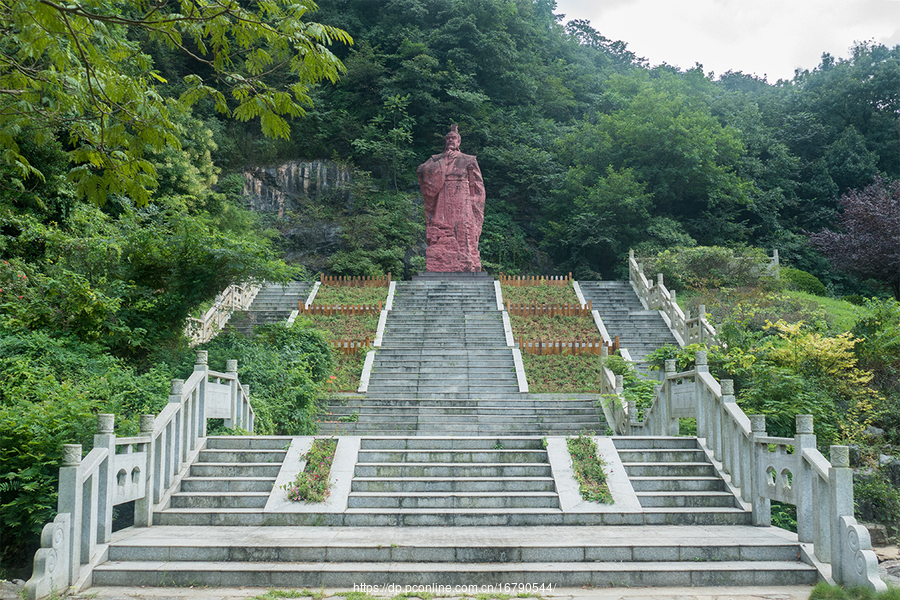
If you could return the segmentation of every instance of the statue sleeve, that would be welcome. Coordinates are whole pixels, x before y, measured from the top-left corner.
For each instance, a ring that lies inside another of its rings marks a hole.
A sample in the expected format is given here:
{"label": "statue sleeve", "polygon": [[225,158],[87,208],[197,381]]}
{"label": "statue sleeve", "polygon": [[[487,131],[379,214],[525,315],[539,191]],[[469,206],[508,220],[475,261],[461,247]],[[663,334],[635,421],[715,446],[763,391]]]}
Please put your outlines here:
{"label": "statue sleeve", "polygon": [[436,209],[438,197],[443,186],[443,175],[440,161],[430,159],[418,167],[417,172],[420,188],[423,197],[426,219],[426,224],[430,222]]}
{"label": "statue sleeve", "polygon": [[478,232],[480,234],[483,224],[486,195],[482,175],[477,161],[474,157],[467,167],[468,175],[470,196],[472,199],[472,210]]}

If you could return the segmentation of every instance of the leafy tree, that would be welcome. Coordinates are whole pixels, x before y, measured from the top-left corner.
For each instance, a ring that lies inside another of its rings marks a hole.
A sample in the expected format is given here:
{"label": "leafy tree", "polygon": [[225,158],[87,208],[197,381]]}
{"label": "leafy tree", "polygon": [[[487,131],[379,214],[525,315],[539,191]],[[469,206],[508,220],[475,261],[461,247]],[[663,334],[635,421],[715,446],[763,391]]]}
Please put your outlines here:
{"label": "leafy tree", "polygon": [[[286,138],[290,131],[284,116],[301,116],[311,101],[309,87],[322,79],[335,82],[343,66],[325,46],[335,41],[351,44],[350,35],[337,28],[305,21],[306,15],[317,7],[311,0],[275,0],[250,7],[235,0],[202,0],[174,5],[161,1],[112,4],[102,0],[73,4],[57,3],[50,0],[3,0],[0,4],[0,149],[3,163],[14,166],[19,183],[30,177],[44,178],[40,168],[27,159],[16,140],[24,130],[31,127],[40,144],[58,135],[66,139],[71,167],[68,174],[78,194],[102,205],[110,194],[123,194],[144,205],[156,186],[157,170],[147,154],[181,145],[181,128],[173,113],[179,105],[189,105],[210,98],[218,111],[244,121],[259,119],[264,135]],[[158,73],[137,39],[143,37],[184,53],[211,75],[207,81],[195,73],[185,76],[183,93],[177,101],[163,96],[157,86],[167,82]],[[285,69],[290,75],[281,88],[270,84],[274,74]]]}
{"label": "leafy tree", "polygon": [[891,287],[896,298],[900,298],[900,180],[890,181],[878,176],[873,183],[862,190],[851,190],[841,196],[839,203],[843,210],[839,217],[840,232],[824,229],[812,235],[811,242],[827,256],[837,268],[863,277],[875,279]]}

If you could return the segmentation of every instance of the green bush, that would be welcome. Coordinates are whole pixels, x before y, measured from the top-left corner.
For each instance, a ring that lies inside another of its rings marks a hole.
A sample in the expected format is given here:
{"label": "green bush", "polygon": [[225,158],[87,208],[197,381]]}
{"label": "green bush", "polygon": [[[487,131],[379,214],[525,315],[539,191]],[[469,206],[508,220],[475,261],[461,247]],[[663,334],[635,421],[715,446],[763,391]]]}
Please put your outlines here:
{"label": "green bush", "polygon": [[26,565],[39,543],[40,530],[56,515],[58,478],[63,443],[81,443],[85,454],[92,449],[98,412],[116,414],[116,433],[121,436],[138,434],[138,414],[157,414],[166,404],[171,373],[160,366],[141,375],[122,360],[109,356],[100,345],[40,332],[17,332],[5,330],[0,332],[0,536],[3,540],[1,560],[5,570]]}
{"label": "green bush", "polygon": [[[331,372],[333,365],[330,349],[321,332],[310,328],[303,322],[290,327],[280,324],[259,326],[251,337],[225,331],[209,342],[197,347],[209,352],[209,364],[215,368],[223,368],[227,359],[237,359],[239,380],[250,387],[252,404],[257,414],[255,433],[263,435],[309,435],[315,432],[316,401],[321,398],[324,384]],[[185,356],[178,370],[187,376],[192,368],[193,356]]]}
{"label": "green bush", "polygon": [[763,250],[755,248],[728,248],[716,246],[699,246],[666,250],[652,257],[638,259],[643,265],[646,278],[655,280],[657,273],[662,273],[667,288],[676,290],[729,287],[758,286],[763,279],[769,278],[766,271],[770,260]]}
{"label": "green bush", "polygon": [[807,272],[797,269],[786,267],[780,268],[780,276],[782,280],[789,282],[792,288],[797,290],[818,296],[827,296],[827,291],[824,285],[817,277]]}

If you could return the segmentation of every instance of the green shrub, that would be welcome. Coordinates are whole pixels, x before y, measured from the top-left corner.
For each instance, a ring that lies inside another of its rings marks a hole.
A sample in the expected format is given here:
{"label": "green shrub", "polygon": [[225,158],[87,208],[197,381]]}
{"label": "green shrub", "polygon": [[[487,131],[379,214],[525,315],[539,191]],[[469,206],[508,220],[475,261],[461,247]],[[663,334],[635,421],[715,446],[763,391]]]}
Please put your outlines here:
{"label": "green shrub", "polygon": [[817,277],[807,272],[797,269],[786,267],[780,268],[780,275],[781,279],[789,282],[792,288],[797,290],[818,296],[828,296],[827,291],[824,285]]}
{"label": "green shrub", "polygon": [[575,438],[567,438],[567,446],[573,462],[575,477],[579,483],[579,490],[584,500],[597,503],[612,504],[613,499],[607,484],[607,476],[604,469],[606,464],[600,456],[595,441],[590,437],[583,434]]}
{"label": "green shrub", "polygon": [[769,278],[767,274],[768,257],[763,250],[749,247],[735,249],[716,246],[701,246],[666,250],[652,257],[637,259],[644,264],[646,278],[655,280],[657,273],[663,273],[666,288],[676,290],[729,287],[756,286],[764,279]]}
{"label": "green shrub", "polygon": [[851,294],[840,297],[840,299],[854,305],[859,306],[864,306],[866,302],[866,298],[864,296],[857,294]]}
{"label": "green shrub", "polygon": [[116,414],[116,433],[121,436],[138,434],[138,415],[156,414],[166,405],[171,374],[166,368],[154,368],[142,375],[122,360],[109,356],[100,345],[40,332],[17,332],[0,330],[0,536],[3,540],[1,559],[4,568],[15,568],[27,564],[38,545],[41,528],[56,515],[58,478],[63,444],[81,443],[85,454],[92,449],[98,413]]}
{"label": "green shrub", "polygon": [[[251,401],[257,416],[255,433],[262,435],[312,435],[315,431],[315,417],[318,407],[316,403],[322,396],[323,387],[332,370],[333,364],[330,349],[321,332],[310,328],[301,322],[291,327],[281,324],[260,325],[252,336],[244,336],[237,333],[225,332],[197,348],[209,351],[209,365],[224,365],[227,359],[238,360],[238,374],[241,382],[250,385]],[[194,359],[185,356],[180,366],[181,372],[188,374]]]}
{"label": "green shrub", "polygon": [[327,498],[330,492],[330,471],[337,445],[336,438],[314,440],[310,449],[302,458],[306,463],[304,469],[292,484],[287,484],[288,498],[293,501],[317,503],[322,502]]}

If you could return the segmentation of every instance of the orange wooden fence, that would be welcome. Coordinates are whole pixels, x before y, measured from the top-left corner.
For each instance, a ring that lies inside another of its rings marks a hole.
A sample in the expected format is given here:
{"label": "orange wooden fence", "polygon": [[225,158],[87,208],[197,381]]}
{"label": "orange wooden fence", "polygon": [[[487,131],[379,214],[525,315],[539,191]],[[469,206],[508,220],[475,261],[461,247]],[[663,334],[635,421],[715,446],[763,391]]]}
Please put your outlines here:
{"label": "orange wooden fence", "polygon": [[383,303],[379,301],[378,305],[312,305],[307,308],[302,300],[299,303],[299,315],[326,316],[341,315],[345,316],[366,315],[380,315]]}
{"label": "orange wooden fence", "polygon": [[497,278],[501,284],[516,287],[534,286],[543,285],[558,287],[564,287],[570,285],[572,278],[571,272],[566,276],[511,276],[500,273]]}
{"label": "orange wooden fence", "polygon": [[368,349],[371,345],[370,338],[366,337],[365,340],[330,340],[329,344],[333,350],[345,354],[353,354],[362,349]]}
{"label": "orange wooden fence", "polygon": [[617,335],[612,345],[608,345],[603,341],[562,341],[558,340],[552,341],[543,340],[531,341],[527,341],[523,338],[520,338],[519,345],[521,351],[528,354],[545,355],[558,355],[562,354],[575,355],[587,354],[598,355],[602,354],[601,348],[606,344],[609,354],[612,354],[619,349],[619,339]]}
{"label": "orange wooden fence", "polygon": [[592,304],[590,300],[586,305],[575,304],[549,305],[545,304],[541,305],[533,305],[522,303],[512,303],[507,300],[507,311],[510,315],[517,316],[529,316],[538,317],[547,316],[551,317],[558,316],[591,316]]}
{"label": "orange wooden fence", "polygon": [[386,275],[388,276],[372,277],[331,276],[320,274],[320,281],[322,285],[327,285],[339,287],[389,287],[391,280],[391,272]]}

